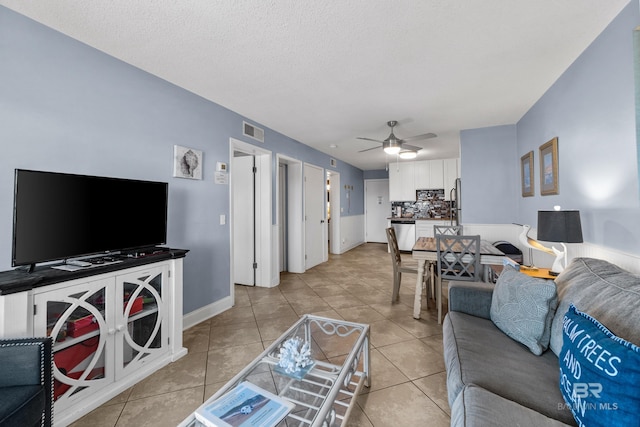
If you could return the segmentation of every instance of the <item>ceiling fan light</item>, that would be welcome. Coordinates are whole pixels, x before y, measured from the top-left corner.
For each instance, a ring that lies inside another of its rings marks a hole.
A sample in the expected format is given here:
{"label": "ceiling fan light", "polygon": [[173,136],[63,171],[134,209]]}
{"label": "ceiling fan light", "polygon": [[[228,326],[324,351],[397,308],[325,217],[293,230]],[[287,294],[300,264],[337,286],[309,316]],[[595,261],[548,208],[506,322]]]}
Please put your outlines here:
{"label": "ceiling fan light", "polygon": [[417,152],[413,151],[405,151],[399,153],[399,157],[403,159],[413,159],[417,157]]}
{"label": "ceiling fan light", "polygon": [[392,155],[397,154],[400,152],[400,147],[398,146],[388,146],[384,148],[385,153]]}

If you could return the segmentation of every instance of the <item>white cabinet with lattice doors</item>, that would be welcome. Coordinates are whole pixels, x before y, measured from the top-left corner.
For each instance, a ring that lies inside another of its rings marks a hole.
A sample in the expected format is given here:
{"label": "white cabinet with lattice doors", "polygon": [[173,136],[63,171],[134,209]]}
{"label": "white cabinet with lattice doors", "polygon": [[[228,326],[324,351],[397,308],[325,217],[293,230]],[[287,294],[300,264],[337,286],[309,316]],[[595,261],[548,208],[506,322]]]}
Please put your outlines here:
{"label": "white cabinet with lattice doors", "polygon": [[146,364],[167,351],[168,342],[166,314],[164,299],[164,285],[166,281],[166,267],[157,267],[116,277],[116,290],[117,298],[123,302],[122,309],[116,316],[116,380],[128,375],[131,371],[139,369],[141,365]]}
{"label": "white cabinet with lattice doors", "polygon": [[88,281],[74,286],[64,286],[66,283],[50,287],[54,289],[41,293],[34,293],[34,336],[51,336],[54,340],[54,394],[56,409],[68,407],[87,396],[113,383],[115,370],[113,346],[114,340],[113,304],[115,287],[113,279]]}
{"label": "white cabinet with lattice doors", "polygon": [[168,284],[169,264],[164,263],[155,264],[99,276],[65,282],[39,289],[34,291],[34,335],[39,336],[47,335],[54,338],[55,414],[64,414],[67,409],[86,405],[86,400],[91,395],[106,392],[117,384],[138,375],[159,358],[166,357],[169,350],[169,336],[170,330]]}

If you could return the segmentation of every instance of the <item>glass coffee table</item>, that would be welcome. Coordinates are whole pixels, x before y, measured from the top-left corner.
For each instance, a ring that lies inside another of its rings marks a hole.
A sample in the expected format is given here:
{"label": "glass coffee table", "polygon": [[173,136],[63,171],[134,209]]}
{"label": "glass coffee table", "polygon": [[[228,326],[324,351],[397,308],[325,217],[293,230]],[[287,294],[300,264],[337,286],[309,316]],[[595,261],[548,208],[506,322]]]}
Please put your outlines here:
{"label": "glass coffee table", "polygon": [[[341,426],[346,424],[357,397],[363,386],[370,387],[369,325],[309,315],[304,315],[260,355],[205,402],[202,406],[207,405],[225,394],[244,381],[248,381],[295,404],[295,409],[277,426]],[[279,351],[282,344],[294,336],[311,343],[311,357],[315,362],[312,368],[300,379],[280,372],[278,368]],[[194,427],[203,425],[191,414],[178,427]]]}

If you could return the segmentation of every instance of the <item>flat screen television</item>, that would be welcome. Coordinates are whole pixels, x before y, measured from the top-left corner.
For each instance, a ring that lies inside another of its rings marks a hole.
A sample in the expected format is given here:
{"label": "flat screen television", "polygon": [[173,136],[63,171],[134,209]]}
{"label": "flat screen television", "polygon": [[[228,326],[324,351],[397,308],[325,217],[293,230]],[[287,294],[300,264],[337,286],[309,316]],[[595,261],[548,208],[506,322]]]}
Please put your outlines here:
{"label": "flat screen television", "polygon": [[15,169],[12,254],[12,266],[33,265],[44,262],[74,258],[95,254],[151,247],[166,244],[168,183],[136,180]]}

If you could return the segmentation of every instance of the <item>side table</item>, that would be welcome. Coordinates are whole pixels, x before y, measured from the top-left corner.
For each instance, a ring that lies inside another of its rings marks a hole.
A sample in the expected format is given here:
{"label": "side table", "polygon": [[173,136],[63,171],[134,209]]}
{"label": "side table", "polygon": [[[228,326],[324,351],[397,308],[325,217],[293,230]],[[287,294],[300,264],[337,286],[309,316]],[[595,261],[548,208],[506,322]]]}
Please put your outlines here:
{"label": "side table", "polygon": [[532,277],[547,279],[555,280],[558,275],[552,275],[549,268],[536,268],[538,267],[533,268],[521,267],[519,271],[522,273]]}

